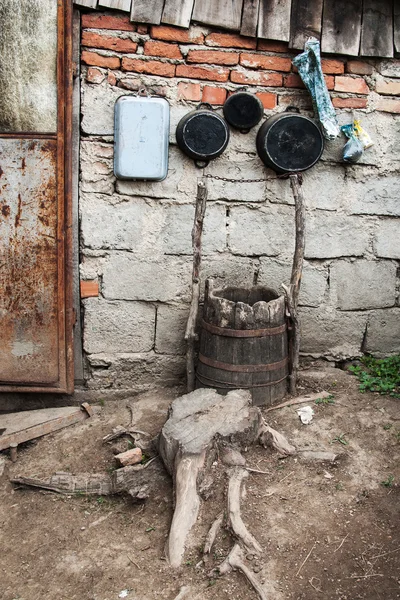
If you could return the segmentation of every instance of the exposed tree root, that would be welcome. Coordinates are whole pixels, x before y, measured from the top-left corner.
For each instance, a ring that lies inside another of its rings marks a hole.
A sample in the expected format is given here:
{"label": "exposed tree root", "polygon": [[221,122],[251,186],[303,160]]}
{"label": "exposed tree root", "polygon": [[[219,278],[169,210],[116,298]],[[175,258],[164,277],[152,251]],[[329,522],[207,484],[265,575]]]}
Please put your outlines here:
{"label": "exposed tree root", "polygon": [[233,469],[229,479],[227,504],[228,502],[228,518],[230,527],[236,536],[243,544],[249,552],[262,553],[262,547],[247,529],[241,517],[240,510],[240,505],[241,487],[243,480],[248,477],[248,471],[239,467]]}
{"label": "exposed tree root", "polygon": [[235,544],[224,562],[218,567],[218,571],[221,576],[237,569],[244,574],[248,581],[255,590],[261,600],[268,600],[267,596],[262,586],[256,577],[244,563],[244,558],[243,551],[239,545],[240,544]]}
{"label": "exposed tree root", "polygon": [[205,452],[199,455],[182,455],[176,462],[175,485],[175,509],[166,546],[166,555],[172,567],[179,567],[182,561],[185,549],[185,543],[187,536],[197,519],[200,506],[200,500],[197,490],[197,479],[199,471],[204,466]]}
{"label": "exposed tree root", "polygon": [[280,433],[272,428],[263,420],[262,424],[259,431],[259,440],[262,446],[267,447],[273,447],[276,451],[283,456],[288,456],[296,454],[296,448],[288,442],[286,438]]}
{"label": "exposed tree root", "polygon": [[212,524],[206,537],[203,553],[203,558],[210,553],[216,538],[222,525],[224,516],[222,511],[217,517]]}

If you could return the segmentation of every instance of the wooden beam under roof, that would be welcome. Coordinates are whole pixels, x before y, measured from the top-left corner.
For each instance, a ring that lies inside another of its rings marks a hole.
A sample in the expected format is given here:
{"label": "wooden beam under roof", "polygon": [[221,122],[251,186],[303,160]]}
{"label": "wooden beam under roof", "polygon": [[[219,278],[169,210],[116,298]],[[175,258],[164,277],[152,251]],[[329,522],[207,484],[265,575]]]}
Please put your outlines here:
{"label": "wooden beam under roof", "polygon": [[189,28],[193,9],[194,0],[165,0],[165,3],[161,21],[164,23],[180,27]]}
{"label": "wooden beam under roof", "polygon": [[322,39],[321,48],[322,52],[357,56],[359,52],[361,33],[362,11],[362,6],[363,0],[324,0],[322,31]]}
{"label": "wooden beam under roof", "polygon": [[258,37],[266,39],[276,40],[288,42],[290,37],[290,26],[291,4],[291,0],[260,0],[259,18],[258,25]]}
{"label": "wooden beam under roof", "polygon": [[98,0],[98,6],[101,7],[105,7],[122,11],[126,12],[130,12],[131,8],[131,0]]}
{"label": "wooden beam under roof", "polygon": [[381,0],[378,2],[375,0],[363,0],[363,11],[360,56],[393,57],[393,0]]}
{"label": "wooden beam under roof", "polygon": [[195,0],[194,9],[192,19],[201,23],[213,26],[220,27],[227,29],[239,31],[241,26],[243,0]]}
{"label": "wooden beam under roof", "polygon": [[134,22],[144,23],[156,25],[160,24],[163,10],[164,6],[164,0],[132,0],[130,20]]}
{"label": "wooden beam under roof", "polygon": [[292,0],[290,36],[289,47],[296,49],[304,49],[304,44],[309,37],[313,37],[320,39],[321,35],[322,25],[323,0]]}

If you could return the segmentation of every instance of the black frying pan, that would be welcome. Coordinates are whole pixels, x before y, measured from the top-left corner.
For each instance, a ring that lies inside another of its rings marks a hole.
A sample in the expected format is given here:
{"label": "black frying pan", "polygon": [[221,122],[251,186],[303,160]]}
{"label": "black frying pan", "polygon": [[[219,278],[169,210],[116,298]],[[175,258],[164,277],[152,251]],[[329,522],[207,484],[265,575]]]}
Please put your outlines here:
{"label": "black frying pan", "polygon": [[243,133],[247,133],[250,129],[259,123],[264,113],[263,104],[257,96],[248,92],[239,89],[228,97],[223,106],[223,113],[226,120],[232,127],[239,130]]}
{"label": "black frying pan", "polygon": [[321,157],[324,147],[323,137],[319,127],[312,119],[299,114],[298,108],[289,106],[284,113],[276,114],[268,119],[259,129],[256,142],[258,154],[266,166],[281,174],[293,172],[305,171],[313,166]]}
{"label": "black frying pan", "polygon": [[204,103],[198,105],[197,109],[187,114],[179,121],[176,131],[176,137],[178,145],[184,153],[194,160],[198,167],[203,167],[207,165],[209,161],[219,156],[225,149],[229,140],[229,128],[225,120],[212,109],[211,105]]}

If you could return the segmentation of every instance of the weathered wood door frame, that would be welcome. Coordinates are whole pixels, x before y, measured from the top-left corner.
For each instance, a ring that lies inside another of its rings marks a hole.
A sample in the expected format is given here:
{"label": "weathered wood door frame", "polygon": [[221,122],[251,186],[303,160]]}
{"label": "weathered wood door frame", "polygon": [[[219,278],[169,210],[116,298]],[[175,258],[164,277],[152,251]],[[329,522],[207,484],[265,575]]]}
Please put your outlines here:
{"label": "weathered wood door frame", "polygon": [[0,138],[33,140],[57,140],[57,168],[56,172],[57,202],[57,258],[58,334],[59,338],[58,351],[59,377],[57,383],[48,385],[36,384],[30,385],[23,381],[10,384],[0,384],[0,392],[47,392],[72,393],[74,381],[73,333],[74,322],[73,295],[72,199],[72,95],[73,81],[72,58],[72,0],[57,0],[57,109],[57,134],[29,133],[0,133]]}

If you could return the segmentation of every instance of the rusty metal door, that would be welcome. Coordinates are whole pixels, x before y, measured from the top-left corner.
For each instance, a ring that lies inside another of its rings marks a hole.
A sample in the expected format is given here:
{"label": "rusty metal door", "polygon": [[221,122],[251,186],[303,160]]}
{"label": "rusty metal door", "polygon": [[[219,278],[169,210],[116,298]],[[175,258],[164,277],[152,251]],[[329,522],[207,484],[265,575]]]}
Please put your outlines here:
{"label": "rusty metal door", "polygon": [[71,251],[71,157],[70,153],[72,72],[71,63],[71,0],[1,0],[0,19],[2,30],[0,43],[0,391],[44,391],[71,392],[73,387]]}

